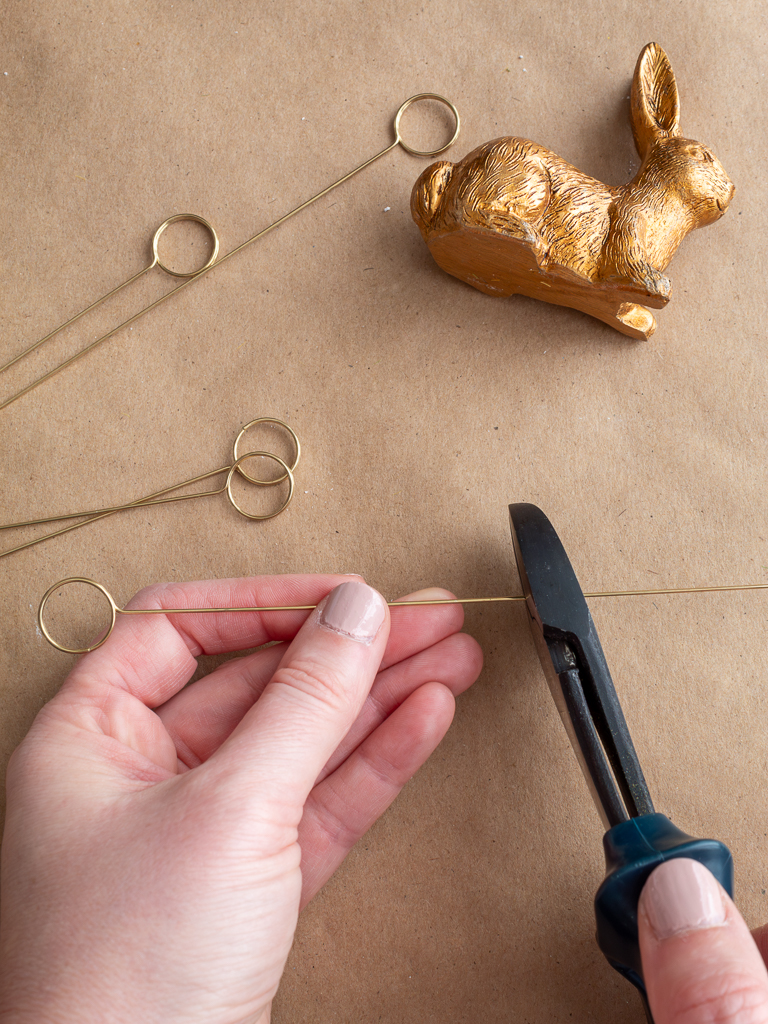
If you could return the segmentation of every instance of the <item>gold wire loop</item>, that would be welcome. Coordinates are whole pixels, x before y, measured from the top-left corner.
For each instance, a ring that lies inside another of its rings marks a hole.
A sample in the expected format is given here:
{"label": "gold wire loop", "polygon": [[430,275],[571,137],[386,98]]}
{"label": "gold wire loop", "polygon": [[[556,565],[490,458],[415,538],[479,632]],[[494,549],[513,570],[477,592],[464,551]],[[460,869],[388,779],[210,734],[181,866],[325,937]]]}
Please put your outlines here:
{"label": "gold wire loop", "polygon": [[[191,278],[210,268],[215,263],[218,256],[220,244],[217,234],[211,223],[200,215],[187,213],[170,216],[159,226],[154,235],[152,245],[154,264],[171,276],[178,278]],[[184,272],[173,270],[162,262],[159,255],[159,242],[162,235],[171,224],[180,221],[193,221],[200,224],[207,230],[213,242],[213,252],[205,264],[201,267],[189,272]]]}
{"label": "gold wire loop", "polygon": [[[104,586],[88,578],[78,577],[72,577],[61,580],[48,589],[42,599],[38,611],[37,619],[40,630],[51,645],[65,653],[77,654],[88,653],[97,649],[106,641],[111,634],[115,626],[118,609],[111,595]],[[93,645],[81,648],[70,648],[57,642],[50,633],[45,622],[44,614],[47,603],[54,592],[69,584],[80,583],[93,587],[107,598],[110,608],[110,624],[104,636]]]}
{"label": "gold wire loop", "polygon": [[[300,459],[301,449],[299,438],[293,429],[286,423],[279,419],[271,417],[259,417],[246,424],[238,434],[233,447],[233,456],[235,461],[239,461],[238,446],[245,433],[252,427],[260,423],[269,423],[277,425],[283,428],[290,434],[295,446],[295,458],[293,464],[290,468],[291,473],[295,472]],[[264,486],[271,486],[280,483],[287,478],[288,472],[272,480],[261,480],[246,473],[242,466],[238,464],[237,471],[242,478],[251,483]]]}
{"label": "gold wire loop", "polygon": [[[407,99],[398,110],[394,122],[394,129],[397,143],[407,152],[418,157],[425,157],[436,156],[444,152],[454,144],[460,134],[460,115],[454,104],[446,98],[436,93],[419,93]],[[455,120],[455,130],[449,141],[440,147],[432,150],[419,150],[412,147],[404,141],[400,133],[400,124],[402,116],[409,107],[423,100],[433,100],[446,106],[452,113]]]}
{"label": "gold wire loop", "polygon": [[[292,471],[284,461],[278,456],[265,451],[254,451],[245,454],[237,459],[229,470],[225,486],[228,499],[235,509],[246,518],[253,520],[265,520],[277,516],[287,507],[293,496],[295,484]],[[289,481],[289,489],[288,494],[284,502],[276,511],[266,514],[257,514],[249,513],[238,504],[232,492],[232,480],[236,472],[241,472],[240,467],[243,462],[252,457],[265,457],[276,461],[285,471],[284,475],[279,479],[283,480],[287,477]]]}

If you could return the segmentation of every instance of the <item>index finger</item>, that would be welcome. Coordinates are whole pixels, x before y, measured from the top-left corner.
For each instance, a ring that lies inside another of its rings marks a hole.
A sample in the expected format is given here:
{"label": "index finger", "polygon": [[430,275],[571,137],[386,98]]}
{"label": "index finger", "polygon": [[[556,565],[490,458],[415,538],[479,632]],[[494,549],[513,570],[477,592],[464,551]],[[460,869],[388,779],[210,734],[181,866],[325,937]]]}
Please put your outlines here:
{"label": "index finger", "polygon": [[[119,615],[113,632],[102,646],[81,658],[66,680],[62,691],[90,689],[94,685],[120,688],[150,707],[157,707],[179,691],[189,680],[197,667],[196,658],[204,654],[215,654],[252,648],[271,641],[293,639],[310,611],[229,612],[193,612],[175,615]],[[213,608],[317,604],[336,586],[353,577],[327,574],[323,575],[293,575],[160,584],[143,589],[128,603],[127,608]]]}

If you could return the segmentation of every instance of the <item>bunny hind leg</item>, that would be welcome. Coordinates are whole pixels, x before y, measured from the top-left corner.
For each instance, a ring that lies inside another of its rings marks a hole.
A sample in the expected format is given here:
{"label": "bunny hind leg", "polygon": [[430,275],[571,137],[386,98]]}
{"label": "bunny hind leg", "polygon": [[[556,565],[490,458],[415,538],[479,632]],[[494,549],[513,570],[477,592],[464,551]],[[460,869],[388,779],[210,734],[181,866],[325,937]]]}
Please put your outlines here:
{"label": "bunny hind leg", "polygon": [[530,222],[504,209],[496,208],[477,209],[474,216],[475,224],[480,227],[485,228],[507,238],[513,238],[527,244],[533,253],[539,267],[545,268],[549,258],[549,247],[542,236]]}

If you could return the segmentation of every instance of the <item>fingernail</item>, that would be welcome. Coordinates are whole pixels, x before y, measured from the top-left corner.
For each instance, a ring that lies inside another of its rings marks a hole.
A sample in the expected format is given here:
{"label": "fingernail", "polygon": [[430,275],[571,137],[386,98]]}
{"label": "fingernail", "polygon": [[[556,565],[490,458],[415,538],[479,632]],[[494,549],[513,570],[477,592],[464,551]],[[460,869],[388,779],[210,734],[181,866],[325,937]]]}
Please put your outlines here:
{"label": "fingernail", "polygon": [[374,639],[386,616],[386,605],[380,594],[364,583],[357,581],[350,581],[337,586],[327,598],[319,617],[319,622],[326,627],[358,641],[369,643]]}
{"label": "fingernail", "polygon": [[701,863],[685,858],[677,858],[663,864],[653,872],[642,893],[641,902],[657,939],[663,940],[686,931],[701,930],[724,924],[726,913],[719,886],[713,875]]}

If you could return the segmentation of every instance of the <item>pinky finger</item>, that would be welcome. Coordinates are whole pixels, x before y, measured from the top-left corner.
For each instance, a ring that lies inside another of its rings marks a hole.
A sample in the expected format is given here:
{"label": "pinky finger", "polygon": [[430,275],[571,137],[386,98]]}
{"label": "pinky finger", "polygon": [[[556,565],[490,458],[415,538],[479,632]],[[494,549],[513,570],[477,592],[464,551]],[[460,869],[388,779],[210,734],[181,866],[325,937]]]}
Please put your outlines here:
{"label": "pinky finger", "polygon": [[299,830],[299,842],[302,852],[301,868],[303,881],[301,903],[302,908],[311,900],[339,866],[359,838],[372,826],[395,799],[405,784],[423,764],[442,740],[452,721],[455,705],[452,693],[441,683],[429,682],[415,691],[331,774],[315,787],[306,804]]}

